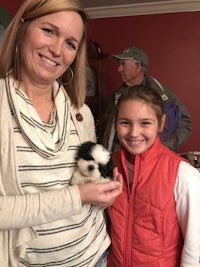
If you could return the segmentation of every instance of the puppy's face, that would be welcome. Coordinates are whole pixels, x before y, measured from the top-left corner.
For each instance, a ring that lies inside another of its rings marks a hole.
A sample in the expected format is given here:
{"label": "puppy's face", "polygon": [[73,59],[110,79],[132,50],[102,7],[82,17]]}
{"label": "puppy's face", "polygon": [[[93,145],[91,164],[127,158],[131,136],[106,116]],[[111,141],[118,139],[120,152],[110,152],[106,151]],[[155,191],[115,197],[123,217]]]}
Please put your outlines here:
{"label": "puppy's face", "polygon": [[86,160],[81,158],[81,159],[78,160],[78,164],[77,162],[79,168],[84,176],[90,176],[98,178],[102,177],[101,176],[101,174],[99,170],[99,164],[98,164],[93,160]]}
{"label": "puppy's face", "polygon": [[111,156],[109,151],[104,148],[103,145],[88,141],[88,142],[83,143],[80,147],[78,151],[76,159],[77,159],[77,164],[80,172],[85,176],[96,177],[97,179],[101,178],[105,178],[112,177],[112,170],[113,168]]}

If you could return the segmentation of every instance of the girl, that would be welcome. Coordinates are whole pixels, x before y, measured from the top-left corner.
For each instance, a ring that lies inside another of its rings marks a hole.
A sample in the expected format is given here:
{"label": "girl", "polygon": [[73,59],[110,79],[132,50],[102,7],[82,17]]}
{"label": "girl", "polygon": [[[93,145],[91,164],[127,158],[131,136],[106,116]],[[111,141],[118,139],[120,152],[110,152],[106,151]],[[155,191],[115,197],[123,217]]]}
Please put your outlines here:
{"label": "girl", "polygon": [[[105,265],[107,249],[111,243],[107,232],[103,208],[107,207],[113,203],[116,197],[121,191],[122,187],[120,181],[113,181],[102,184],[71,185],[71,179],[76,168],[75,155],[81,143],[87,141],[96,141],[94,119],[88,106],[84,104],[86,92],[85,85],[86,41],[87,15],[78,0],[25,0],[20,8],[4,33],[0,48],[0,195],[0,267],[29,267],[34,266],[53,267],[57,266],[64,267],[74,266],[79,267],[97,267]],[[114,179],[119,176],[116,169],[114,173]]]}
{"label": "girl", "polygon": [[108,258],[108,266],[111,267],[162,267],[195,267],[200,266],[200,210],[197,203],[200,203],[200,175],[198,171],[182,158],[170,150],[161,143],[158,135],[163,129],[166,117],[163,113],[163,102],[160,96],[154,89],[143,86],[138,86],[125,89],[119,100],[116,109],[116,119],[115,123],[117,133],[121,146],[119,151],[113,153],[113,158],[115,163],[123,177],[123,191],[112,206],[108,208],[110,219],[110,224],[111,246]]}

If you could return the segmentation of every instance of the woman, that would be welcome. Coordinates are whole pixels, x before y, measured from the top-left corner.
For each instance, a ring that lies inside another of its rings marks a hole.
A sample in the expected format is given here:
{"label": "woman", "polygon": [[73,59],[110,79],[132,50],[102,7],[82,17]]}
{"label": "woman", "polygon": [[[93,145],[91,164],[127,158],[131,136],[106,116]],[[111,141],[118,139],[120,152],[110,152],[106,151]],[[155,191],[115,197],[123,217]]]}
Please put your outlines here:
{"label": "woman", "polygon": [[170,150],[160,142],[159,134],[163,129],[165,122],[166,116],[163,112],[163,102],[158,92],[150,87],[141,86],[129,87],[122,94],[118,101],[116,113],[116,130],[121,146],[120,151],[113,153],[113,158],[115,163],[123,177],[123,191],[112,206],[108,208],[110,217],[111,247],[108,256],[108,267],[131,267],[135,266],[140,267],[195,267],[199,266],[200,245],[200,228],[199,224],[200,216],[200,210],[197,203],[200,203],[200,173],[181,157]]}
{"label": "woman", "polygon": [[[0,49],[0,149],[1,153],[0,168],[0,260],[3,267],[40,266],[100,266],[110,242],[106,230],[103,209],[113,203],[115,198],[121,191],[120,176],[115,168],[114,181],[104,184],[70,185],[70,180],[76,167],[75,160],[75,154],[79,145],[86,140],[95,141],[94,121],[89,108],[84,104],[85,96],[85,65],[86,58],[85,47],[87,17],[78,0],[27,0],[23,4],[6,30]],[[94,206],[100,207],[98,212]]]}

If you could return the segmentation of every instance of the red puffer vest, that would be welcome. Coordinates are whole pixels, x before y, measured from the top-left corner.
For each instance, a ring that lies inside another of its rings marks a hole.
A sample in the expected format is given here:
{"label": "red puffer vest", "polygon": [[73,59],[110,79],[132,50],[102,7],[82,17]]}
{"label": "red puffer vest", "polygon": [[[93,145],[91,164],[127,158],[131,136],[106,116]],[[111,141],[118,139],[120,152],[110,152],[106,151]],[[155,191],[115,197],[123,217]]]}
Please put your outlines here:
{"label": "red puffer vest", "polygon": [[110,225],[109,229],[111,238],[111,245],[108,257],[108,267],[179,267],[180,263],[181,253],[183,245],[183,239],[179,227],[176,214],[174,195],[174,187],[177,175],[179,164],[183,159],[170,150],[166,147],[162,145],[158,137],[152,147],[147,151],[141,155],[137,155],[135,159],[133,183],[131,189],[130,188],[125,152],[122,148],[119,152],[112,155],[115,162],[123,176],[124,182],[122,194],[116,200],[114,204],[108,210],[110,218]]}

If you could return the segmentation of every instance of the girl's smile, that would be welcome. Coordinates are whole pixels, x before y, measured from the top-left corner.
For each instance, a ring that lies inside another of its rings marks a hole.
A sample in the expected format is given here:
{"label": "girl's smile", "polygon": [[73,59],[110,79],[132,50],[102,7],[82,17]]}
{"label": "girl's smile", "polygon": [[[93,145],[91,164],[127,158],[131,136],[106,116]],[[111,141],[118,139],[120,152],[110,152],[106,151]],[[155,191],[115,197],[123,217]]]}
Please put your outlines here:
{"label": "girl's smile", "polygon": [[128,152],[134,155],[142,153],[151,147],[163,126],[159,127],[158,119],[154,110],[151,106],[147,104],[140,100],[126,100],[121,103],[119,109],[116,124],[117,131],[120,142]]}

